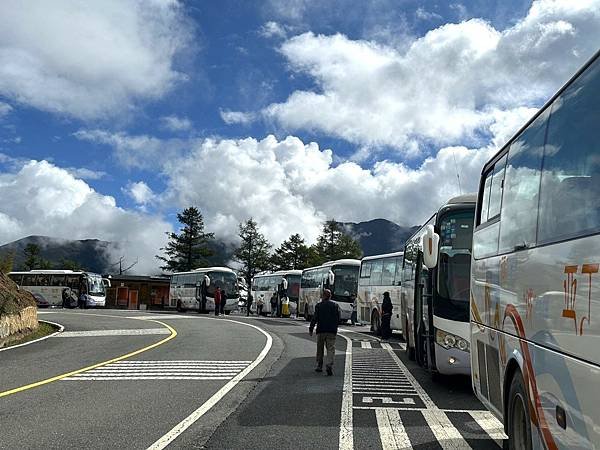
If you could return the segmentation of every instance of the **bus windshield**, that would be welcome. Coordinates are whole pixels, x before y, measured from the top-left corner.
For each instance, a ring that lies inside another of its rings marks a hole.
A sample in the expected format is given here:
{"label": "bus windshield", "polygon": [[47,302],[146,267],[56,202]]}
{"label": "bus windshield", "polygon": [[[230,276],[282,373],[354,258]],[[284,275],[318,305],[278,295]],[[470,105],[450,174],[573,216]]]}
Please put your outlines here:
{"label": "bus windshield", "polygon": [[237,276],[233,273],[229,272],[221,272],[214,271],[206,273],[211,281],[209,286],[207,290],[208,295],[213,296],[217,286],[223,290],[225,290],[228,298],[233,298],[238,296],[237,280]]}
{"label": "bus windshield", "polygon": [[101,277],[97,275],[88,275],[88,291],[89,295],[96,296],[105,296],[105,287]]}
{"label": "bus windshield", "polygon": [[334,297],[351,297],[356,296],[357,292],[360,267],[358,266],[337,266],[332,269],[335,276],[333,294]]}
{"label": "bus windshield", "polygon": [[450,213],[442,218],[440,225],[440,246],[439,255],[437,288],[439,296],[453,301],[468,302],[470,290],[470,269],[474,214],[474,210],[464,211]]}

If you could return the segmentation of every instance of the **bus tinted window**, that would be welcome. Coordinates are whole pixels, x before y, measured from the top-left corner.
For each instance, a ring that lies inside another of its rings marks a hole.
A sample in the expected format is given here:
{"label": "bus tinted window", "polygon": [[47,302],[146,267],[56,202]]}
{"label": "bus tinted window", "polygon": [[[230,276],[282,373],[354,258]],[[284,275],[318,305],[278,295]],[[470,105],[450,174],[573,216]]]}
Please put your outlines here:
{"label": "bus tinted window", "polygon": [[528,247],[535,244],[536,238],[537,216],[541,167],[547,120],[548,114],[542,114],[511,144],[509,152],[503,193],[499,248],[500,252],[512,251],[520,247]]}
{"label": "bus tinted window", "polygon": [[51,280],[51,285],[54,286],[61,286],[65,285],[65,275],[52,275]]}
{"label": "bus tinted window", "polygon": [[395,285],[399,285],[401,284],[402,276],[403,261],[402,257],[398,257],[400,258],[397,258],[396,267],[395,281]]}
{"label": "bus tinted window", "polygon": [[23,286],[36,286],[36,275],[27,274],[23,276]]}
{"label": "bus tinted window", "polygon": [[360,277],[363,278],[368,278],[370,277],[371,267],[372,263],[369,261],[365,261],[367,262],[363,262],[361,268],[361,272]]}
{"label": "bus tinted window", "polygon": [[548,129],[544,158],[541,189],[539,220],[539,241],[543,243],[595,232],[600,229],[600,141],[598,137],[598,124],[600,124],[600,104],[597,99],[600,88],[600,60],[596,60],[591,67],[560,95],[553,104]]}
{"label": "bus tinted window", "polygon": [[377,260],[379,261],[373,261],[372,264],[371,268],[370,285],[381,285],[383,265],[383,261],[381,260]]}
{"label": "bus tinted window", "polygon": [[394,279],[396,268],[396,258],[386,258],[383,262],[382,274],[381,279],[381,284],[386,286],[390,286],[394,285]]}
{"label": "bus tinted window", "polygon": [[334,284],[333,295],[347,297],[356,295],[359,272],[359,267],[349,266],[350,267],[339,266],[332,268],[335,275],[335,280]]}
{"label": "bus tinted window", "polygon": [[16,284],[21,285],[22,278],[23,276],[19,274],[10,274],[9,276]]}
{"label": "bus tinted window", "polygon": [[488,218],[489,201],[490,189],[492,180],[492,176],[493,172],[491,170],[487,175],[485,181],[482,194],[480,217],[479,224],[487,222]]}
{"label": "bus tinted window", "polygon": [[487,219],[489,220],[500,214],[500,210],[502,198],[502,192],[505,169],[506,161],[506,156],[503,156],[495,165],[490,190],[488,213]]}

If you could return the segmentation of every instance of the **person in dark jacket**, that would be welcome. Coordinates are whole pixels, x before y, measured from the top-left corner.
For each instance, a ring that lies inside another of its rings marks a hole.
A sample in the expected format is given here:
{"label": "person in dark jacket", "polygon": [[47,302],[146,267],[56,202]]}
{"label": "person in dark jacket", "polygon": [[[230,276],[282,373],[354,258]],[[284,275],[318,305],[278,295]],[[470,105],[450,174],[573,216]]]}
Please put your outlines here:
{"label": "person in dark jacket", "polygon": [[251,293],[249,291],[248,293],[246,302],[247,316],[249,316],[251,311],[251,307],[253,302],[253,297]]}
{"label": "person in dark jacket", "polygon": [[333,368],[335,352],[335,345],[338,326],[340,319],[340,310],[339,305],[331,300],[331,291],[324,288],[322,300],[315,307],[315,311],[309,329],[310,336],[312,336],[316,324],[317,342],[317,351],[316,360],[317,366],[315,372],[322,372],[323,367],[324,347],[327,347],[327,354],[326,369],[328,377],[333,374]]}
{"label": "person in dark jacket", "polygon": [[227,300],[227,295],[225,290],[223,289],[221,292],[221,293],[220,314],[224,314],[224,312]]}
{"label": "person in dark jacket", "polygon": [[221,292],[219,287],[216,287],[214,295],[215,312],[215,316],[219,316],[220,310],[221,296]]}
{"label": "person in dark jacket", "polygon": [[381,330],[382,338],[386,340],[391,337],[391,320],[393,307],[390,296],[389,292],[385,291],[383,295],[382,310],[382,317]]}

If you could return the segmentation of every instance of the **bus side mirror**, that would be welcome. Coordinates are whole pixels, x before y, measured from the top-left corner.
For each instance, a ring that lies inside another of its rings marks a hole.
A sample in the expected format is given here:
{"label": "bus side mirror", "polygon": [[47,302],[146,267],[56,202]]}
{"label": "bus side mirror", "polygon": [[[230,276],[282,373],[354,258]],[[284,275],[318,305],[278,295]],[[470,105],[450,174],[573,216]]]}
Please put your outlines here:
{"label": "bus side mirror", "polygon": [[335,274],[330,270],[328,273],[328,278],[329,284],[331,287],[334,283],[335,279]]}
{"label": "bus side mirror", "polygon": [[207,287],[210,286],[211,282],[210,277],[207,276],[206,279],[206,285]]}
{"label": "bus side mirror", "polygon": [[104,278],[102,279],[103,285],[106,287],[104,288],[109,288],[111,287],[111,283],[110,279],[106,278]]}
{"label": "bus side mirror", "polygon": [[435,233],[433,225],[427,225],[425,232],[422,238],[422,250],[424,263],[427,268],[432,269],[437,265],[438,259],[439,235]]}

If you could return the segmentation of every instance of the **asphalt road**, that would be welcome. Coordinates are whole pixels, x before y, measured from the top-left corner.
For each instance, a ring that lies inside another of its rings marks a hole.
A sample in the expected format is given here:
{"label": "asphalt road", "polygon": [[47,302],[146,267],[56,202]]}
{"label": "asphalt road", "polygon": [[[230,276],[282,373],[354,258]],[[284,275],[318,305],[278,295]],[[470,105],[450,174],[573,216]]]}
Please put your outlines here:
{"label": "asphalt road", "polygon": [[[314,373],[315,338],[309,336],[304,321],[236,316],[216,318],[194,314],[160,314],[132,311],[70,311],[54,310],[44,312],[40,317],[65,325],[65,333],[40,342],[0,353],[0,448],[141,448],[278,449],[384,449],[495,448],[502,437],[499,423],[474,399],[468,378],[449,378],[436,382],[404,358],[401,339],[385,345],[367,334],[365,328],[342,327],[337,341],[334,377]],[[31,385],[47,379],[45,385]]]}

